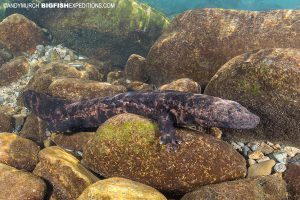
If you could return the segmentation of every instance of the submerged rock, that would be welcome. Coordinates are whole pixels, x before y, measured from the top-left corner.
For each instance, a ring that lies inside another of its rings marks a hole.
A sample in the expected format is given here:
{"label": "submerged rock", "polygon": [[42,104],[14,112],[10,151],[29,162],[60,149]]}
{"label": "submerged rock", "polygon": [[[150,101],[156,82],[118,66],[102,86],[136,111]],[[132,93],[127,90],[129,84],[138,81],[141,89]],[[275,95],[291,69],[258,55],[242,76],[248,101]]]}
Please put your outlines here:
{"label": "submerged rock", "polygon": [[52,146],[44,149],[39,153],[39,162],[33,172],[34,174],[39,176],[45,179],[50,182],[53,187],[53,191],[52,196],[57,200],[73,200],[77,198],[83,191],[87,187],[99,179],[81,165],[79,160],[77,160],[73,155],[69,154],[62,149],[56,146]]}
{"label": "submerged rock", "polygon": [[183,92],[200,93],[201,93],[201,86],[196,82],[188,78],[181,78],[183,79],[179,79],[172,82],[164,85],[159,88],[159,90],[173,90]]}
{"label": "submerged rock", "polygon": [[120,178],[111,178],[99,181],[91,185],[87,188],[84,191],[77,200],[84,200],[105,199],[111,199],[134,200],[168,200],[160,192],[155,189],[148,186],[128,179]]}
{"label": "submerged rock", "polygon": [[9,133],[0,133],[0,162],[9,165],[18,169],[20,169],[28,171],[32,171],[36,165],[38,161],[38,153],[40,149],[39,148],[35,143],[30,140],[20,137],[15,134]]}
{"label": "submerged rock", "polygon": [[127,89],[123,86],[119,85],[114,85],[104,82],[99,82],[95,81],[78,79],[70,78],[61,78],[53,81],[49,87],[49,92],[54,96],[61,97],[67,99],[74,100],[72,101],[87,99],[99,98],[104,97],[116,95],[116,94],[125,92],[126,90]]}
{"label": "submerged rock", "polygon": [[250,130],[224,130],[225,134],[230,138],[234,140],[267,140],[276,143],[282,143],[300,148],[300,103],[300,49],[270,49],[260,50],[238,56],[228,62],[219,70],[206,87],[205,94],[221,97],[221,98],[233,100],[238,102],[260,117],[262,122],[254,129]]}
{"label": "submerged rock", "polygon": [[12,14],[4,19],[0,24],[0,43],[4,44],[6,48],[17,54],[21,52],[33,52],[38,44],[42,44],[47,43],[47,39],[43,30],[34,23],[22,15],[18,14]]}
{"label": "submerged rock", "polygon": [[4,106],[0,106],[0,132],[9,132],[13,131],[14,123],[13,119],[13,115],[9,110],[11,109],[8,107]]}
{"label": "submerged rock", "polygon": [[31,113],[26,119],[23,127],[22,128],[20,132],[20,136],[31,140],[42,146],[43,145],[43,141],[46,140],[46,132],[47,126],[46,122],[45,122],[37,117],[34,113]]}
{"label": "submerged rock", "polygon": [[281,177],[274,175],[269,176],[253,178],[250,178],[233,181],[226,182],[218,184],[205,186],[185,195],[181,200],[198,200],[202,199],[217,200],[231,200],[235,199],[237,200],[241,199],[246,200],[287,200],[287,192],[286,185],[284,181]]}
{"label": "submerged rock", "polygon": [[146,78],[145,74],[146,60],[145,58],[141,56],[136,54],[132,54],[128,59],[124,69],[125,71],[126,78],[133,81],[138,81],[143,82],[147,81]]}
{"label": "submerged rock", "polygon": [[76,67],[64,62],[51,62],[49,63],[42,63],[38,64],[40,65],[27,85],[24,89],[24,91],[27,90],[33,90],[46,93],[50,91],[48,89],[51,84],[55,78],[61,77],[70,78],[75,78],[87,80],[91,80],[100,81],[102,76],[101,75],[97,68],[93,65],[88,63],[81,63],[84,67],[80,70],[79,71]]}
{"label": "submerged rock", "polygon": [[29,65],[28,60],[24,57],[18,57],[0,66],[0,87],[3,86],[7,86],[13,82],[18,80],[20,78],[28,73],[29,69]]}
{"label": "submerged rock", "polygon": [[185,193],[194,189],[199,186],[240,178],[246,176],[246,163],[243,157],[228,144],[209,135],[182,129],[177,129],[176,133],[182,141],[177,152],[168,152],[165,146],[159,145],[159,140],[156,134],[158,130],[157,125],[149,120],[140,116],[132,114],[121,114],[109,119],[102,125],[99,128],[93,139],[88,142],[83,151],[83,161],[86,166],[92,170],[106,177],[122,177],[137,181],[148,185],[160,190],[177,193]]}
{"label": "submerged rock", "polygon": [[84,146],[87,144],[90,139],[92,139],[95,133],[93,132],[78,132],[80,133],[68,134],[52,134],[51,136],[51,140],[57,145],[65,149],[67,149],[73,151],[82,151]]}
{"label": "submerged rock", "polygon": [[285,173],[284,174],[284,178],[287,184],[288,192],[289,190],[290,199],[295,200],[299,200],[300,198],[300,163],[291,163],[287,165],[287,169]]}
{"label": "submerged rock", "polygon": [[262,176],[270,175],[273,167],[276,163],[274,160],[269,160],[265,161],[251,165],[248,169],[248,173],[247,177],[251,177]]}
{"label": "submerged rock", "polygon": [[30,173],[22,171],[4,164],[0,163],[0,199],[11,200],[43,200],[46,192],[46,185],[44,181],[40,178]]}
{"label": "submerged rock", "polygon": [[152,47],[147,57],[147,63],[146,72],[150,79],[150,83],[161,85],[173,80],[186,77],[192,79],[197,82],[202,86],[206,85],[212,77],[222,65],[232,58],[241,54],[252,50],[268,48],[286,48],[290,47],[299,48],[300,44],[299,32],[297,20],[299,20],[299,10],[276,10],[268,12],[261,12],[215,9],[196,9],[184,13],[176,17],[171,24],[158,40]]}
{"label": "submerged rock", "polygon": [[[124,66],[128,57],[133,53],[137,53],[143,55],[147,53],[153,43],[160,35],[162,31],[169,23],[167,18],[161,13],[156,11],[147,5],[142,4],[135,0],[112,0],[108,2],[104,0],[83,0],[83,3],[101,3],[109,6],[113,4],[113,8],[91,9],[35,9],[34,13],[27,13],[33,17],[37,23],[51,31],[54,39],[57,43],[62,43],[66,46],[92,58],[107,62],[114,66]],[[44,0],[41,2],[56,2],[55,0]],[[70,0],[68,3],[79,2],[75,0]]]}

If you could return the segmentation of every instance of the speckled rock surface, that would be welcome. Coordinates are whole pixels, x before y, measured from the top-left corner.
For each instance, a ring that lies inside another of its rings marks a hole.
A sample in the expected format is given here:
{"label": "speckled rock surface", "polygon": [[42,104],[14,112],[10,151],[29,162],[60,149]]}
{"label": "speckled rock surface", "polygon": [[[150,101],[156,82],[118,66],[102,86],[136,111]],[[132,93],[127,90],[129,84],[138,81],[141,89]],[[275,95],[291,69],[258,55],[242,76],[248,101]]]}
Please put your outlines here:
{"label": "speckled rock surface", "polygon": [[181,78],[190,78],[197,82],[202,86],[208,83],[211,78],[223,64],[232,58],[246,52],[257,49],[270,48],[284,48],[291,47],[300,48],[299,28],[299,24],[295,22],[299,19],[299,10],[280,10],[268,12],[257,12],[219,9],[198,9],[186,12],[176,17],[168,28],[159,39],[152,47],[147,57],[147,73],[151,82],[157,85],[164,84],[170,81]]}
{"label": "speckled rock surface", "polygon": [[93,80],[98,81],[102,80],[102,76],[99,72],[96,67],[88,63],[82,63],[82,67],[80,70],[73,66],[65,62],[51,62],[49,63],[42,63],[38,64],[40,65],[27,85],[24,89],[24,90],[28,90],[28,89],[37,91],[42,92],[49,92],[48,89],[53,80],[58,77],[75,78],[87,80]]}
{"label": "speckled rock surface", "polygon": [[14,127],[14,123],[12,115],[12,113],[10,113],[9,108],[5,106],[1,106],[0,104],[0,132],[10,132],[12,131]]}
{"label": "speckled rock surface", "polygon": [[43,200],[46,192],[46,185],[44,181],[40,178],[30,173],[22,171],[4,164],[0,163],[0,199],[7,200]]}
{"label": "speckled rock surface", "polygon": [[4,44],[8,49],[15,53],[24,52],[28,52],[26,51],[33,52],[35,49],[36,45],[41,44],[47,43],[47,39],[44,34],[43,30],[34,23],[22,15],[18,14],[13,14],[4,19],[0,24],[0,43]]}
{"label": "speckled rock surface", "polygon": [[183,79],[179,79],[167,84],[163,85],[158,89],[161,90],[173,90],[183,92],[200,93],[201,93],[201,86],[196,82],[188,78],[181,78]]}
{"label": "speckled rock surface", "polygon": [[29,139],[35,142],[40,145],[42,145],[44,140],[46,139],[46,129],[47,127],[46,122],[45,122],[42,120],[37,118],[37,116],[33,113],[31,113],[26,119],[24,125],[21,130],[20,133],[20,135],[21,137]]}
{"label": "speckled rock surface", "polygon": [[[137,53],[145,56],[153,43],[160,35],[162,31],[169,23],[167,18],[161,13],[135,0],[112,0],[108,2],[105,0],[83,0],[82,3],[115,3],[114,8],[103,8],[100,13],[98,9],[72,9],[68,10],[60,9],[36,9],[36,12],[30,10],[29,15],[36,15],[35,21],[42,26],[50,30],[54,38],[57,43],[63,43],[70,48],[96,59],[109,63],[110,65],[123,67],[131,53]],[[44,0],[41,2],[57,2],[54,0]],[[70,3],[79,1],[73,0],[69,0]]]}
{"label": "speckled rock surface", "polygon": [[282,143],[300,148],[300,103],[300,50],[296,49],[267,49],[256,51],[238,56],[226,63],[217,73],[212,79],[205,90],[206,94],[236,101],[246,107],[252,112],[258,115],[261,120],[260,124],[253,130],[235,131],[231,130],[223,132],[232,139],[253,141],[256,140],[267,140],[274,143]]}
{"label": "speckled rock surface", "polygon": [[49,92],[54,96],[61,97],[66,99],[75,100],[87,99],[98,98],[109,96],[112,96],[116,94],[125,92],[126,90],[127,89],[123,86],[119,85],[114,85],[104,82],[100,82],[88,80],[75,79],[69,78],[61,78],[59,79],[55,79],[51,84],[49,87]]}
{"label": "speckled rock surface", "polygon": [[292,200],[300,200],[300,162],[298,163],[291,163],[287,165],[287,170],[284,174],[284,178],[287,184],[287,186],[289,193],[290,196],[288,197]]}
{"label": "speckled rock surface", "polygon": [[80,133],[66,134],[52,134],[51,136],[51,140],[57,145],[65,149],[71,150],[74,151],[82,151],[84,146],[85,146],[90,139],[92,139],[95,133],[96,132],[78,132]]}
{"label": "speckled rock surface", "polygon": [[40,149],[39,148],[35,143],[30,140],[20,137],[15,134],[9,133],[0,133],[0,162],[9,165],[18,169],[20,169],[28,171],[32,171],[36,165],[38,161],[38,153]]}
{"label": "speckled rock surface", "polygon": [[246,175],[246,163],[243,157],[228,144],[211,136],[186,130],[181,129],[176,132],[179,137],[183,141],[179,148],[178,152],[168,152],[165,146],[160,145],[157,135],[157,125],[145,118],[131,114],[122,114],[109,119],[101,126],[94,137],[85,147],[83,153],[83,163],[92,170],[106,177],[122,177],[137,181],[148,185],[160,190],[176,193],[184,193],[192,190],[199,186],[214,183],[241,178]]}
{"label": "speckled rock surface", "polygon": [[271,175],[271,176],[243,179],[212,185],[208,185],[200,188],[192,192],[185,195],[181,200],[198,200],[202,199],[213,200],[234,200],[232,199],[241,200],[239,199],[248,200],[287,200],[287,192],[286,185],[284,181],[281,177],[275,175]]}
{"label": "speckled rock surface", "polygon": [[6,86],[13,82],[17,80],[24,75],[28,73],[29,68],[29,64],[26,58],[24,57],[18,57],[0,66],[0,87],[2,86]]}
{"label": "speckled rock surface", "polygon": [[128,59],[124,69],[125,71],[126,78],[133,81],[138,81],[145,82],[146,80],[145,74],[146,60],[145,58],[141,56],[136,54],[132,54]]}
{"label": "speckled rock surface", "polygon": [[53,187],[53,196],[58,200],[72,200],[77,198],[81,194],[84,189],[99,179],[81,165],[79,160],[78,160],[73,156],[62,149],[56,146],[52,146],[44,149],[39,153],[39,162],[33,172],[34,174],[39,176],[45,179],[50,182]]}
{"label": "speckled rock surface", "polygon": [[160,192],[155,189],[148,186],[128,179],[120,178],[114,177],[116,178],[111,178],[99,181],[91,185],[86,189],[84,191],[77,200],[111,199],[134,200],[167,200],[167,198],[163,196]]}

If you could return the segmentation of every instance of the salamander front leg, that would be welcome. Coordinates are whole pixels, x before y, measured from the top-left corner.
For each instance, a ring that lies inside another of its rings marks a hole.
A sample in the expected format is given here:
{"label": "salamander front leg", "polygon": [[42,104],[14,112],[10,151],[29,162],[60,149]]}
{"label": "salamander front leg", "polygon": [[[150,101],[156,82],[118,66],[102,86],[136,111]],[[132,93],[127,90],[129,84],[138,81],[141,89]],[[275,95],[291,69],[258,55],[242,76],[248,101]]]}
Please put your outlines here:
{"label": "salamander front leg", "polygon": [[167,150],[169,151],[171,148],[175,150],[176,151],[178,147],[178,144],[180,144],[180,140],[175,136],[176,131],[174,126],[175,120],[174,116],[170,114],[164,114],[162,115],[161,115],[158,121],[159,128],[160,132],[160,143],[163,144],[167,145]]}

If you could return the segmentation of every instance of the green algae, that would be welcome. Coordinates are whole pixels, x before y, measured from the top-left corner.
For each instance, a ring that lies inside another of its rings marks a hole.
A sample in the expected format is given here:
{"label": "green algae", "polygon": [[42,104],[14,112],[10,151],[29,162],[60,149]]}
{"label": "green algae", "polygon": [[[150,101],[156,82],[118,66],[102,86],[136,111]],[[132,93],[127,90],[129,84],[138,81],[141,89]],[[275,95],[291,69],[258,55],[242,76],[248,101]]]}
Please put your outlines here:
{"label": "green algae", "polygon": [[[119,123],[109,123],[103,124],[97,132],[93,142],[99,143],[99,151],[102,153],[108,153],[111,146],[103,144],[108,144],[132,150],[136,154],[148,155],[155,146],[158,140],[155,134],[158,130],[158,128],[156,124],[152,122],[142,118],[139,120],[137,117],[135,121],[130,121],[126,120]],[[148,149],[148,151],[145,150]]]}
{"label": "green algae", "polygon": [[248,93],[252,93],[251,94],[256,96],[260,94],[261,92],[261,86],[260,84],[256,82],[252,82],[248,80],[240,80],[238,84],[238,88],[240,91],[244,91]]}

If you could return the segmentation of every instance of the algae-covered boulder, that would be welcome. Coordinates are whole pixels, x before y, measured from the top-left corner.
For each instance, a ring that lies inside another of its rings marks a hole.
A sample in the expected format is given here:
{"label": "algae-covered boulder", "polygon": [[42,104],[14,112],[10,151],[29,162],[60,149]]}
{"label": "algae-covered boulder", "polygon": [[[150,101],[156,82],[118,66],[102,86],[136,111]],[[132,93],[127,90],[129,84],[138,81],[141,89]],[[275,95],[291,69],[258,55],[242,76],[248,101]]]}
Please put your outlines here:
{"label": "algae-covered boulder", "polygon": [[30,173],[22,171],[4,164],[0,163],[0,199],[5,200],[43,200],[46,193],[46,185],[44,181],[40,178]]}
{"label": "algae-covered boulder", "polygon": [[[161,13],[156,11],[147,5],[139,3],[137,0],[110,0],[109,2],[105,0],[71,0],[67,1],[63,0],[62,2],[75,3],[73,2],[88,3],[95,3],[97,6],[101,4],[102,8],[68,9],[37,9],[35,14],[29,13],[35,20],[40,25],[48,29],[57,43],[61,43],[70,48],[78,51],[86,56],[105,61],[115,66],[124,66],[128,57],[133,53],[142,55],[146,55],[151,46],[160,35],[162,31],[169,23],[167,18]],[[42,0],[45,2],[58,2],[54,0]]]}
{"label": "algae-covered boulder", "polygon": [[234,200],[232,199],[241,200],[239,199],[248,200],[282,200],[287,199],[287,192],[286,185],[284,181],[281,176],[275,175],[260,177],[254,178],[250,178],[233,181],[226,182],[218,184],[204,186],[192,192],[185,195],[181,200],[198,200],[202,199],[213,200]]}
{"label": "algae-covered boulder", "polygon": [[52,195],[58,200],[73,200],[77,198],[81,194],[84,189],[99,179],[81,165],[79,160],[59,147],[54,146],[43,149],[39,154],[39,162],[33,172],[35,174],[50,182],[53,188],[53,192]]}
{"label": "algae-covered boulder", "polygon": [[18,14],[14,14],[5,18],[0,24],[0,43],[4,44],[8,49],[17,54],[21,52],[33,52],[37,44],[43,44],[47,43],[47,39],[43,30],[34,23],[22,15]]}
{"label": "algae-covered boulder", "polygon": [[20,169],[28,171],[32,171],[36,165],[38,161],[38,153],[40,149],[39,148],[35,143],[30,140],[20,137],[15,134],[11,133],[0,133],[0,162],[9,165],[18,169]]}
{"label": "algae-covered boulder", "polygon": [[61,62],[52,62],[48,63],[39,63],[39,64],[38,68],[31,79],[27,85],[24,89],[25,90],[33,90],[41,92],[48,92],[48,88],[53,81],[54,78],[62,77],[71,78],[75,78],[87,80],[93,80],[98,81],[102,80],[102,76],[101,74],[97,69],[97,67],[91,64],[87,63],[81,63],[82,67],[79,69],[67,63]]}
{"label": "algae-covered boulder", "polygon": [[163,85],[158,89],[161,90],[173,90],[183,92],[200,93],[201,93],[201,86],[196,82],[188,78],[181,78],[183,79],[179,79],[167,84]]}
{"label": "algae-covered boulder", "polygon": [[84,191],[77,200],[83,200],[107,199],[138,200],[168,200],[160,192],[153,188],[143,184],[127,179],[114,177],[109,179],[101,180],[91,185],[87,188]]}
{"label": "algae-covered boulder", "polygon": [[145,69],[144,69],[146,66],[146,60],[145,58],[141,56],[136,54],[132,54],[128,59],[124,69],[126,78],[133,81],[139,81],[143,82],[147,81],[145,75]]}
{"label": "algae-covered boulder", "polygon": [[27,59],[25,57],[21,56],[9,61],[1,66],[0,67],[0,87],[2,86],[6,86],[12,83],[12,82],[16,81],[24,75],[28,73],[29,69],[29,63]]}
{"label": "algae-covered boulder", "polygon": [[9,132],[13,131],[14,126],[13,113],[11,112],[14,112],[12,108],[5,106],[1,106],[0,104],[0,132]]}
{"label": "algae-covered boulder", "polygon": [[61,97],[67,99],[73,100],[73,101],[85,99],[102,98],[100,97],[112,96],[116,94],[125,92],[126,90],[127,89],[123,86],[119,85],[114,85],[104,82],[99,82],[90,80],[86,80],[70,78],[62,78],[58,79],[55,79],[51,84],[49,87],[49,92],[54,96]]}
{"label": "algae-covered boulder", "polygon": [[146,71],[150,79],[149,81],[157,85],[163,84],[181,78],[190,78],[197,82],[199,82],[201,86],[206,85],[219,68],[230,59],[241,54],[252,50],[266,48],[286,48],[291,47],[296,48],[300,48],[299,23],[295,23],[300,19],[300,10],[279,10],[267,12],[261,12],[215,9],[196,9],[184,13],[176,17],[168,28],[159,39],[152,47],[147,57],[147,64]]}
{"label": "algae-covered boulder", "polygon": [[176,133],[182,140],[180,147],[177,152],[168,152],[165,146],[160,145],[157,135],[157,125],[149,120],[140,116],[132,114],[121,114],[109,119],[102,125],[99,128],[93,139],[91,139],[85,147],[83,153],[83,163],[92,170],[106,177],[122,177],[143,183],[160,190],[177,193],[184,193],[192,190],[198,186],[241,178],[246,175],[246,164],[244,158],[227,143],[202,133],[195,133],[191,131],[178,129]]}
{"label": "algae-covered boulder", "polygon": [[236,101],[249,109],[260,117],[261,121],[256,129],[245,131],[247,130],[240,131],[228,130],[224,132],[228,137],[248,141],[253,139],[258,140],[258,139],[289,144],[296,147],[300,147],[300,84],[300,49],[268,49],[256,51],[238,56],[226,63],[211,80],[205,90],[206,94]]}

